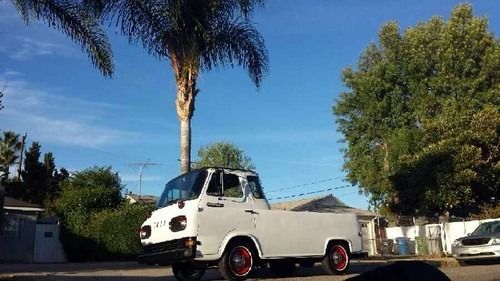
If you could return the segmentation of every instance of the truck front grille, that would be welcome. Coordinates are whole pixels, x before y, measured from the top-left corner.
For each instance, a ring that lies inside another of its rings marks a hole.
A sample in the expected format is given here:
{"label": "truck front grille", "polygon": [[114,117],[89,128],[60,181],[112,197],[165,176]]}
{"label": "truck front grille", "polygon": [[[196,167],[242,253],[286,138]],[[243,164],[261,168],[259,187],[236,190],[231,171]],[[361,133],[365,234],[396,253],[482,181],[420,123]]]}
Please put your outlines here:
{"label": "truck front grille", "polygon": [[161,252],[170,251],[178,249],[182,249],[186,247],[185,246],[184,243],[185,239],[176,239],[178,240],[174,240],[160,243],[147,245],[143,246],[143,252],[146,254],[156,253]]}

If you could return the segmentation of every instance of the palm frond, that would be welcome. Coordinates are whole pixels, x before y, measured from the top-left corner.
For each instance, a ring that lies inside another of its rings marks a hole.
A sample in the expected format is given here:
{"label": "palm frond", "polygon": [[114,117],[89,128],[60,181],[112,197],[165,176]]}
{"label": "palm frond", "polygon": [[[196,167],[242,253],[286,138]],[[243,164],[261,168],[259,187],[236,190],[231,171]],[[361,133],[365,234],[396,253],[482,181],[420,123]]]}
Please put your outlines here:
{"label": "palm frond", "polygon": [[88,12],[93,16],[97,18],[99,18],[103,15],[107,0],[81,0],[81,4],[80,4],[83,9]]}
{"label": "palm frond", "polygon": [[268,71],[268,54],[262,37],[256,29],[251,24],[246,21],[232,21],[230,22],[221,23],[216,31],[211,42],[208,46],[206,52],[202,53],[202,59],[203,67],[209,69],[220,64],[223,66],[227,64],[233,66],[235,63],[248,70],[251,79],[259,88],[265,73]]}
{"label": "palm frond", "polygon": [[33,18],[43,21],[51,27],[60,30],[81,46],[81,47],[88,55],[93,65],[99,69],[104,76],[109,77],[113,74],[114,68],[111,48],[107,38],[100,26],[98,19],[89,12],[83,9],[77,2],[69,0],[12,0],[23,18],[27,23]]}
{"label": "palm frond", "polygon": [[[255,7],[263,4],[263,0],[131,0],[101,0],[106,2],[104,10],[104,20],[115,25],[130,42],[142,44],[147,51],[159,58],[169,58],[174,66],[174,72],[201,67],[203,69],[209,70],[214,67],[228,65],[239,65],[248,70],[251,79],[258,88],[268,68],[268,55],[264,44],[264,40],[248,19]],[[102,1],[100,0],[85,0],[89,1]]]}
{"label": "palm frond", "polygon": [[167,0],[162,1],[136,0],[107,0],[104,9],[104,19],[119,28],[124,36],[126,36],[131,43],[141,43],[146,50],[151,54],[157,57],[168,57],[167,46],[163,45],[164,41],[163,38],[171,26],[170,16],[171,8],[171,1]]}

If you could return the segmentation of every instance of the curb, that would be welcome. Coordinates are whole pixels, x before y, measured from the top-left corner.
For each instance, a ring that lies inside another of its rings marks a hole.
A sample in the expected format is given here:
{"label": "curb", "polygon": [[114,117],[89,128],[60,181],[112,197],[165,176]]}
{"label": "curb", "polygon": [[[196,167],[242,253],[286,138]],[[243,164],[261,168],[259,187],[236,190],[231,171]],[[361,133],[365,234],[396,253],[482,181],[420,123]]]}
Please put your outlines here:
{"label": "curb", "polygon": [[376,256],[363,259],[359,259],[359,261],[380,261],[388,263],[392,263],[400,261],[420,261],[432,265],[436,267],[458,267],[460,266],[459,262],[455,259],[450,257],[434,258],[430,258],[415,256],[401,256],[399,257],[395,256],[387,257]]}

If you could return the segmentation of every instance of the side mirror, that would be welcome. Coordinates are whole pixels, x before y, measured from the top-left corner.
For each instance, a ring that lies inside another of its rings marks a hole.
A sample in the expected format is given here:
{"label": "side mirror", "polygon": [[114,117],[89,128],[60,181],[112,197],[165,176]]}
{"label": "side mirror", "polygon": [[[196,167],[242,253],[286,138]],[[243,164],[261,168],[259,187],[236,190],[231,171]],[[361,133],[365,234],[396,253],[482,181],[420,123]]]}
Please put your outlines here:
{"label": "side mirror", "polygon": [[466,237],[467,236],[471,236],[473,234],[471,233],[467,233]]}

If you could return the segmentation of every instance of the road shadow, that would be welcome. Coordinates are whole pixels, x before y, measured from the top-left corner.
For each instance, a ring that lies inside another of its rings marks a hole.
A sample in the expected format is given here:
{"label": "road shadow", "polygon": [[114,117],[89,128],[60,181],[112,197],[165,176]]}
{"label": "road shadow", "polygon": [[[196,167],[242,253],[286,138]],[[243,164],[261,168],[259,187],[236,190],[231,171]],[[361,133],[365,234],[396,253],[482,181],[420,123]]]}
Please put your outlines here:
{"label": "road shadow", "polygon": [[422,261],[398,261],[381,267],[379,267],[348,279],[345,281],[396,281],[400,280],[411,281],[419,281],[423,280],[430,281],[452,281],[446,275],[434,266]]}
{"label": "road shadow", "polygon": [[109,281],[161,281],[177,281],[173,276],[169,277],[159,276],[155,277],[133,276],[81,276],[59,275],[32,275],[28,276],[15,276],[12,278],[4,279],[10,281],[74,281],[94,281],[98,280]]}
{"label": "road shadow", "polygon": [[151,268],[151,266],[144,265],[133,261],[129,262],[92,262],[70,263],[57,263],[35,264],[0,264],[0,274],[32,273],[44,272],[57,273],[72,273],[89,272],[99,270],[119,270],[144,269]]}
{"label": "road shadow", "polygon": [[[10,270],[8,274],[13,274],[14,278],[6,279],[10,281],[70,281],[117,281],[121,280],[126,281],[172,281],[176,280],[172,275],[171,270],[167,267],[141,265],[136,263],[77,263],[75,264],[27,265],[23,267],[18,265]],[[328,276],[323,270],[320,263],[316,263],[313,267],[298,267],[293,274],[284,276],[278,276],[274,274],[267,268],[257,268],[249,279],[251,280],[292,278],[299,279],[302,277]],[[385,264],[384,262],[370,262],[354,261],[351,264],[348,274],[351,276],[367,272]],[[206,272],[202,280],[223,280],[217,269],[211,269]],[[16,270],[21,274],[23,275],[16,275]]]}

